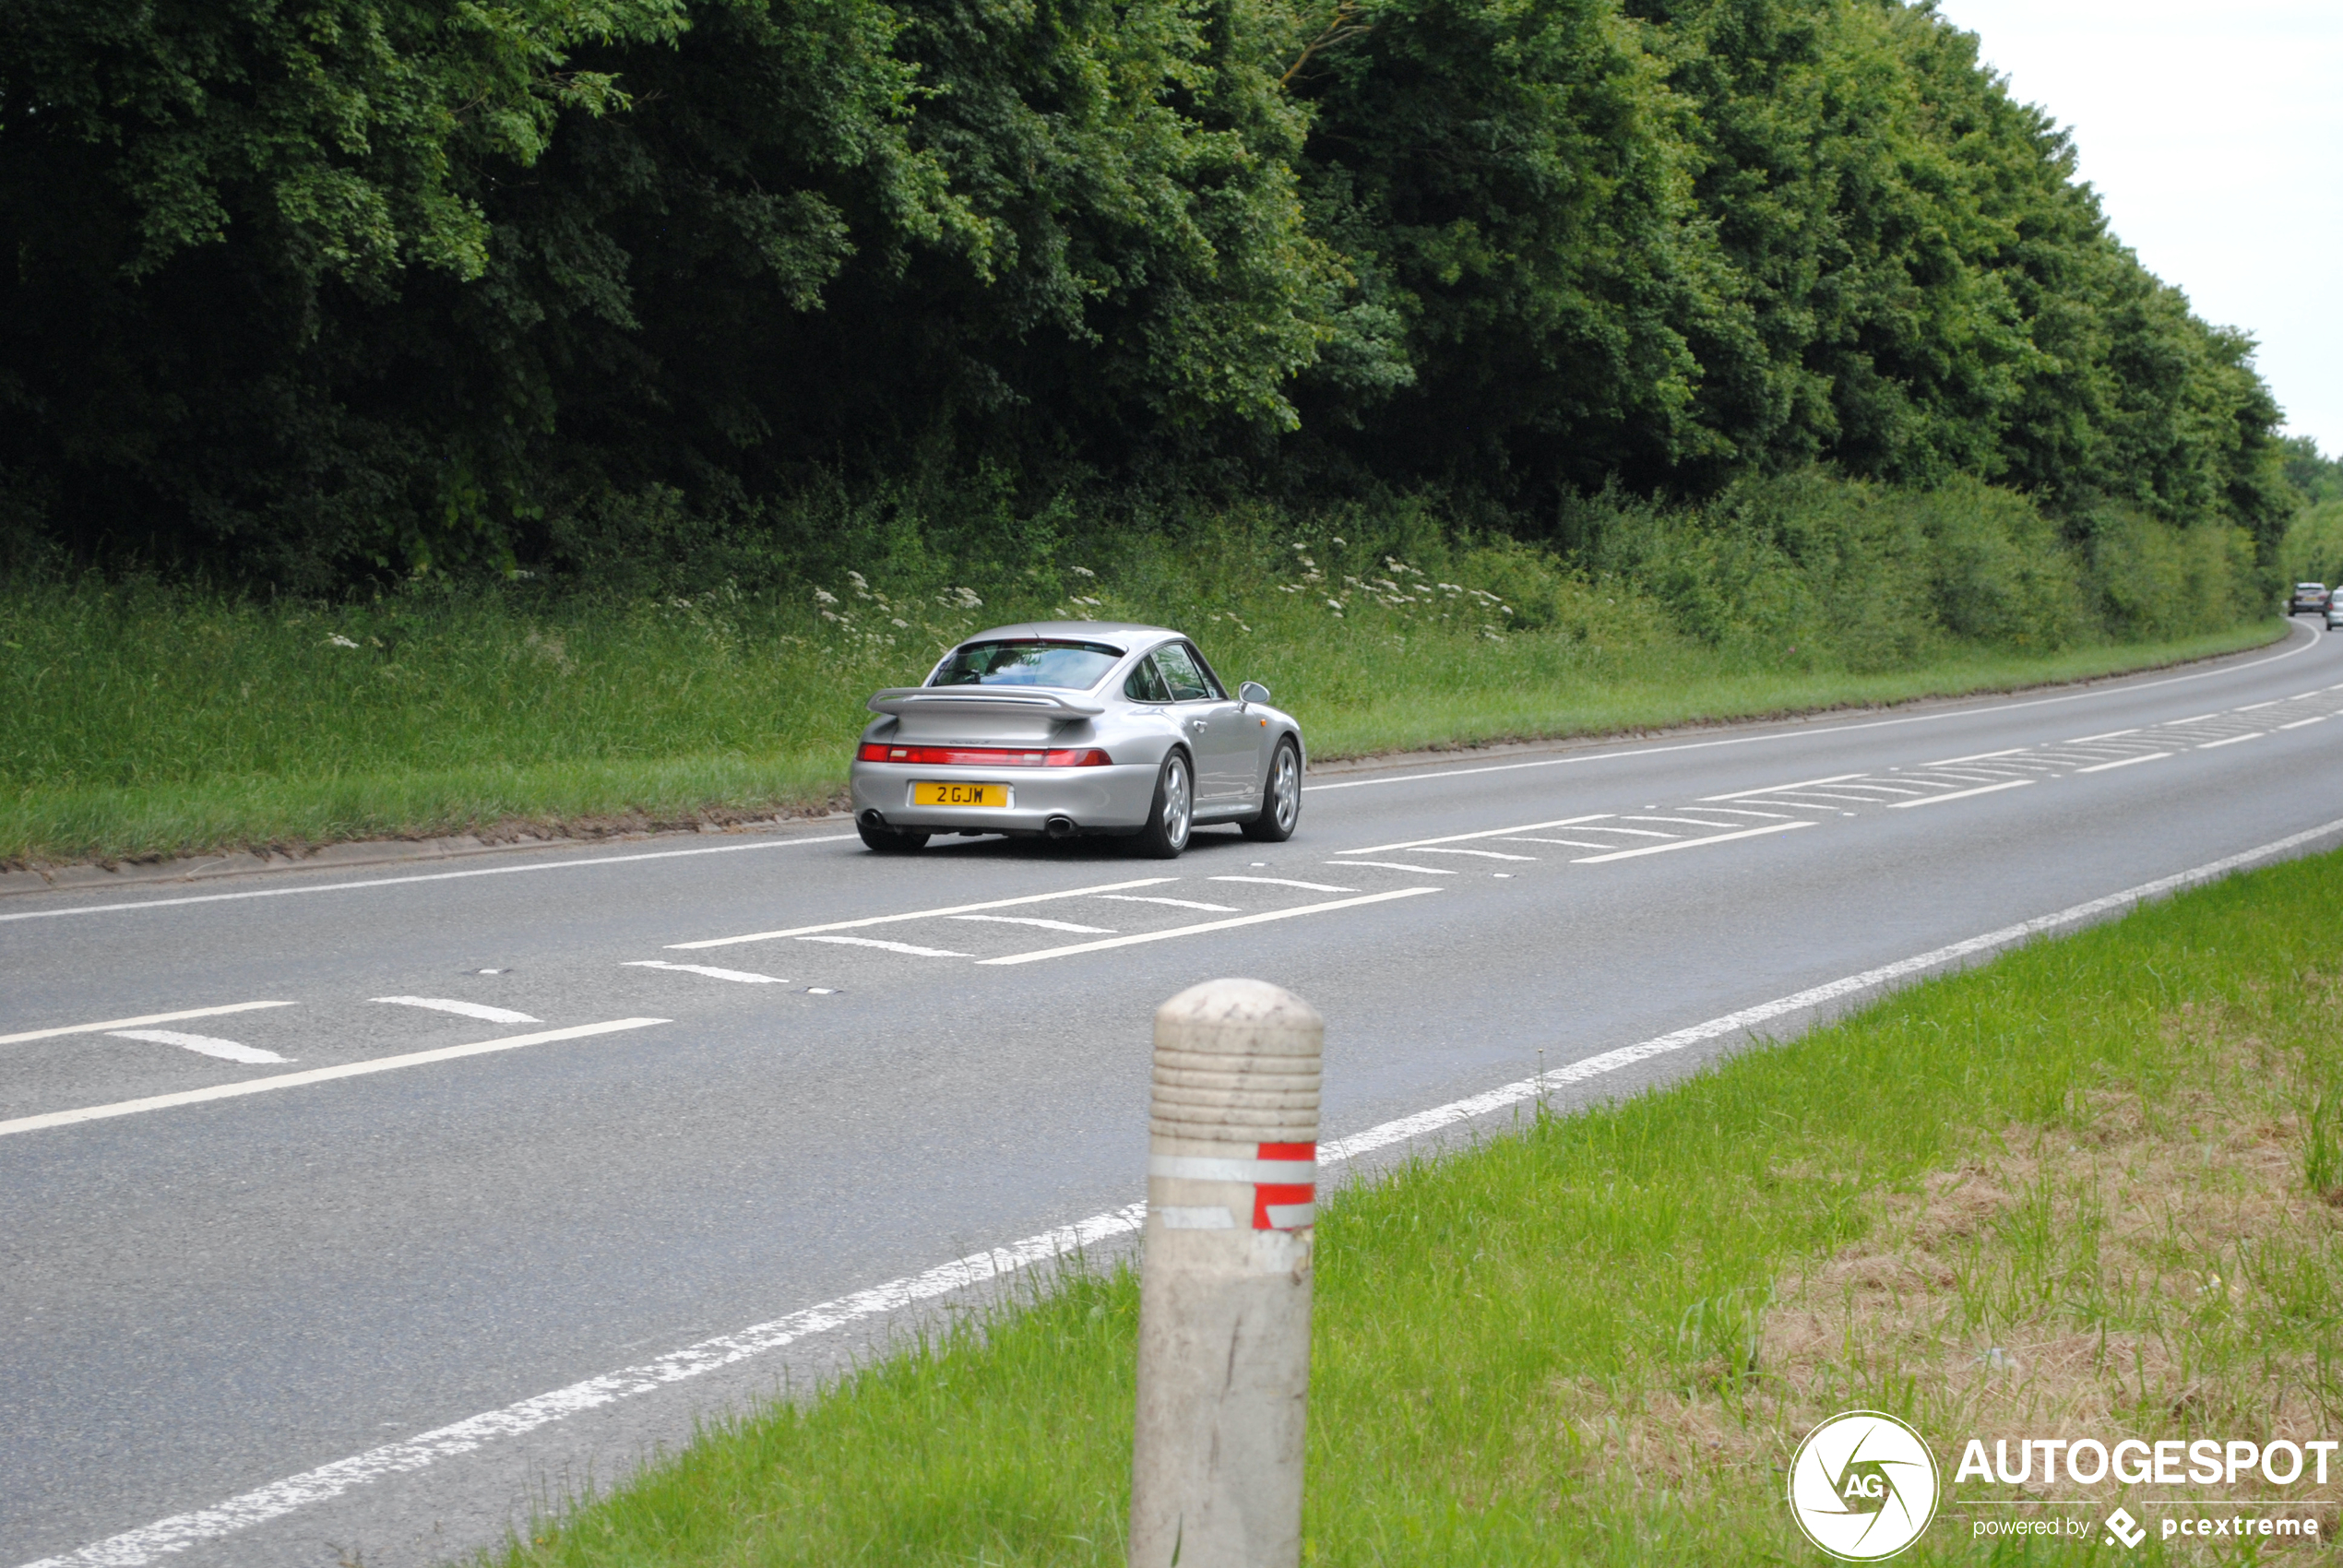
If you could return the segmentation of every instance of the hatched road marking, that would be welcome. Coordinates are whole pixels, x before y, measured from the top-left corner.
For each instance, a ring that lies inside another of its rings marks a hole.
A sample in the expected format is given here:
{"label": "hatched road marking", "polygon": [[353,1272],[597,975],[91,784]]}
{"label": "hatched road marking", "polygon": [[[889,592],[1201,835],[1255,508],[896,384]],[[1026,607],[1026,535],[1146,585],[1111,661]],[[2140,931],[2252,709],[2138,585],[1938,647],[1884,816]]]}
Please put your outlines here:
{"label": "hatched road marking", "polygon": [[876,925],[1029,905],[1078,897],[1110,895],[1128,889],[1163,885],[1179,880],[1175,877],[1148,877],[1061,891],[810,925],[726,937],[668,944],[668,950],[693,950],[784,938],[809,938],[815,933],[865,928]]}
{"label": "hatched road marking", "polygon": [[0,1046],[84,1033],[105,1033],[159,1024],[229,1015],[249,1011],[296,1005],[291,1001],[257,1001],[146,1015],[80,1025],[65,1026],[0,1036]]}
{"label": "hatched road marking", "polygon": [[743,983],[761,983],[790,984],[790,980],[759,973],[716,967],[675,963],[658,960],[625,961],[624,967],[637,967],[668,971],[689,973],[705,977]]}
{"label": "hatched road marking", "polygon": [[516,1010],[459,1000],[412,996],[390,996],[371,999],[378,1004],[396,1004],[452,1014],[487,1022],[505,1023],[541,1023],[541,1019]]}
{"label": "hatched road marking", "polygon": [[247,1064],[282,1063],[291,1060],[268,1050],[247,1046],[232,1040],[161,1029],[127,1029],[108,1031],[110,1037],[174,1046],[218,1059]]}
{"label": "hatched road marking", "polygon": [[1369,905],[1443,891],[1435,887],[1411,887],[1153,932],[1112,937],[1097,941],[981,960],[981,964],[991,966],[1017,965],[1281,921],[1287,919]]}

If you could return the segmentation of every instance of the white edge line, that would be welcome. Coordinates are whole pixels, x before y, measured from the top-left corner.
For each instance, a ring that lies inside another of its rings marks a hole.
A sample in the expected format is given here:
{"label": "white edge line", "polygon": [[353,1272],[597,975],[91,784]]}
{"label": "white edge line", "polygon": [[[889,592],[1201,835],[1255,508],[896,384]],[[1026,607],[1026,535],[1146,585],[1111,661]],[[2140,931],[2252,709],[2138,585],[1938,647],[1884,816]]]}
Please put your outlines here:
{"label": "white edge line", "polygon": [[1016,965],[1260,924],[1302,916],[1378,903],[1443,891],[1437,887],[1411,887],[1173,928],[980,960],[980,965],[995,966]]}
{"label": "white edge line", "polygon": [[[2092,684],[2092,689],[2016,702],[1995,703],[1989,696],[1973,707],[1932,713],[1814,728],[1773,730],[1762,734],[1622,750],[1589,751],[1566,756],[1428,772],[1414,772],[1305,786],[1305,791],[1382,786],[1489,773],[1594,762],[1738,745],[1817,735],[1826,735],[1986,715],[2144,690],[2239,672],[2289,659],[2313,648],[2323,634],[2306,626],[2310,638],[2300,646],[2246,663],[2153,681],[2133,682],[2122,674],[2077,678]],[[2113,682],[2125,682],[2118,687],[2105,684]],[[2213,655],[2226,659],[2235,655]]]}
{"label": "white edge line", "polygon": [[2031,785],[2039,780],[2029,778],[2021,778],[1920,799],[1892,803],[1887,809],[1907,809],[1927,806]]}
{"label": "white edge line", "polygon": [[[702,855],[749,851],[852,840],[858,835],[829,835],[577,860],[565,860],[338,883],[268,888],[63,909],[0,913],[0,921],[7,921],[149,909],[227,901],[340,891],[362,890],[464,878],[573,869]],[[59,894],[82,890],[55,889]]]}
{"label": "white edge line", "polygon": [[1603,813],[1580,815],[1570,818],[1400,842],[1381,844],[1336,853],[1343,855],[1360,855],[1404,850],[1428,846],[1501,837],[1507,835],[1576,825],[1606,819],[1615,814]]}
{"label": "white edge line", "polygon": [[901,913],[884,915],[720,938],[666,944],[666,950],[697,950],[865,927],[1108,893],[1175,882],[1178,877],[1150,877],[1092,886]]}
{"label": "white edge line", "polygon": [[2077,775],[2089,774],[2128,766],[2135,764],[2171,758],[2174,754],[2168,752],[2157,752],[2129,757],[2115,761],[2076,769]]}
{"label": "white edge line", "polygon": [[585,1038],[671,1022],[661,1018],[637,1017],[575,1027],[233,1082],[110,1104],[63,1111],[0,1122],[0,1136],[268,1092],[561,1040]]}
{"label": "white edge line", "polygon": [[1595,864],[1668,852],[1707,845],[1814,826],[1814,823],[1801,821],[1763,826],[1705,837],[1678,840],[1664,844],[1640,847],[1594,856],[1575,858],[1573,864]]}
{"label": "white edge line", "polygon": [[255,1010],[296,1005],[291,1001],[256,1001],[244,1003],[154,1014],[95,1023],[63,1027],[0,1036],[0,1046],[76,1034],[103,1032],[196,1018],[222,1016]]}
{"label": "white edge line", "polygon": [[[208,1509],[177,1515],[21,1568],[132,1568],[339,1496],[380,1478],[410,1472],[587,1410],[710,1372],[808,1336],[999,1277],[1143,1227],[1146,1206],[1143,1201],[994,1248],[491,1411],[241,1493]],[[1608,1052],[1318,1145],[1318,1162],[1333,1164],[1540,1098],[1554,1089],[2004,946],[2219,875],[2343,830],[2342,819],[2198,867]]]}

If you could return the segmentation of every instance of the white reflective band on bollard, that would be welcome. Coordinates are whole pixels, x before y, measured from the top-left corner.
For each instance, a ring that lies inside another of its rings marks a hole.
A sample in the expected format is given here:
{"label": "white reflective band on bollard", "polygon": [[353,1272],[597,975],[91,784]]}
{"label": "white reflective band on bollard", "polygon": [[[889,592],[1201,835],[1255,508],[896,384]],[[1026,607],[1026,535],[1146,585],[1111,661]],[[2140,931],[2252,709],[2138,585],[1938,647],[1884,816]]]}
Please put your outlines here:
{"label": "white reflective band on bollard", "polygon": [[1312,1286],[1312,1255],[1323,1020],[1306,1003],[1266,982],[1227,979],[1192,987],[1156,1013],[1148,1213],[1144,1240],[1130,1559],[1136,1568],[1291,1568],[1299,1562]]}

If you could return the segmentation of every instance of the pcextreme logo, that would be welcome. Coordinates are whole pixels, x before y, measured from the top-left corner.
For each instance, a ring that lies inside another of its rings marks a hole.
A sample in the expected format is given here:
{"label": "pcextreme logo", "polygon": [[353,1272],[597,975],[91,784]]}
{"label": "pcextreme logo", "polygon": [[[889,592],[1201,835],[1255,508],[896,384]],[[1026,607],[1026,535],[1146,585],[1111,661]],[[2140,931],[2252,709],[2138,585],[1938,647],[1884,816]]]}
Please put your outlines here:
{"label": "pcextreme logo", "polygon": [[1926,1443],[1905,1422],[1878,1411],[1852,1411],[1835,1416],[1817,1426],[1802,1443],[1790,1466],[1788,1491],[1792,1515],[1803,1533],[1820,1550],[1845,1562],[1877,1562],[1893,1556],[1913,1543],[1934,1517],[1940,1495],[1939,1468]]}

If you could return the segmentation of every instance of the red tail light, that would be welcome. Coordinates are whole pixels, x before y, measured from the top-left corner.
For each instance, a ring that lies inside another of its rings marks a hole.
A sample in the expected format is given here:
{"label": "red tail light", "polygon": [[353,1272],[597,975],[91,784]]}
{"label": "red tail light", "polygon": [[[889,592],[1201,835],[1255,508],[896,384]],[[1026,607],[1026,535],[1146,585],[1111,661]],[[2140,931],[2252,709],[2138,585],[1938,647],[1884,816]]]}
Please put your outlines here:
{"label": "red tail light", "polygon": [[945,766],[1112,766],[1112,758],[1104,749],[1035,749],[894,745],[883,742],[863,742],[858,750],[858,760]]}

